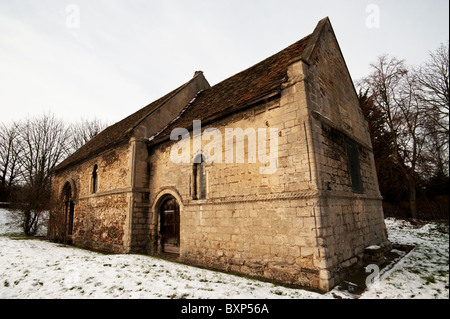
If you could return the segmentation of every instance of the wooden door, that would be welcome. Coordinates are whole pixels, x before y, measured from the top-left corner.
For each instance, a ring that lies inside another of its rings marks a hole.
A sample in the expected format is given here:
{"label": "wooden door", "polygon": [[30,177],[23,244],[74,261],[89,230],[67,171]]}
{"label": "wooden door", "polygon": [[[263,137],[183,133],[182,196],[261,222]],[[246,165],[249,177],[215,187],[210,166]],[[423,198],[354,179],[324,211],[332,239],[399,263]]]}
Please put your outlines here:
{"label": "wooden door", "polygon": [[161,216],[160,225],[161,225],[160,232],[162,236],[162,242],[163,252],[179,254],[180,250],[180,215],[179,206],[177,202],[174,198],[170,198],[165,201],[161,207],[160,212]]}

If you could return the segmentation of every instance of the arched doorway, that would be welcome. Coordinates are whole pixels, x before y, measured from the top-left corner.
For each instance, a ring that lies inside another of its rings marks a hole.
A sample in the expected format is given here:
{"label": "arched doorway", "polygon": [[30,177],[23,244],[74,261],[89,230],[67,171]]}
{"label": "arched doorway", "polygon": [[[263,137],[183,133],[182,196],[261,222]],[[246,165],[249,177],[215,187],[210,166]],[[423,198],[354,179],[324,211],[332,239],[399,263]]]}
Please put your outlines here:
{"label": "arched doorway", "polygon": [[159,226],[159,231],[161,235],[161,240],[162,252],[176,254],[180,254],[180,208],[178,203],[176,199],[171,196],[167,196],[162,202],[159,211],[160,221]]}
{"label": "arched doorway", "polygon": [[72,188],[71,184],[68,182],[64,185],[62,194],[63,196],[63,207],[65,218],[65,232],[67,235],[69,241],[71,241],[71,237],[73,233],[74,215],[75,207],[73,199],[73,195]]}

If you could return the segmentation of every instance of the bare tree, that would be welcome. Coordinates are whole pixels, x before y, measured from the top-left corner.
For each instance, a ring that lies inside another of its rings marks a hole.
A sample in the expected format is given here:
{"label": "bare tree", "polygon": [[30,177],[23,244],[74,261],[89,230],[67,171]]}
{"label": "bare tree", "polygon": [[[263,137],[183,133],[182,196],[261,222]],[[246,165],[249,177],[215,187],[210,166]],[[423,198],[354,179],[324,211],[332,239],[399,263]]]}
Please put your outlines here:
{"label": "bare tree", "polygon": [[53,170],[62,160],[82,146],[105,128],[107,124],[97,119],[91,120],[82,120],[78,123],[69,125],[57,118],[52,114],[48,113],[37,117],[29,118],[20,122],[15,122],[10,125],[0,124],[0,188],[2,199],[6,193],[11,202],[12,207],[18,214],[18,222],[22,227],[26,235],[34,235],[38,229],[39,222],[44,212],[50,211],[51,186]]}
{"label": "bare tree", "polygon": [[390,202],[399,202],[408,190],[404,182],[404,178],[393,156],[393,144],[392,137],[386,123],[386,115],[374,101],[372,97],[368,95],[368,88],[364,92],[360,90],[358,95],[361,109],[368,123],[371,138],[379,186],[382,195],[385,201]]}
{"label": "bare tree", "polygon": [[449,73],[449,45],[447,41],[447,45],[442,44],[435,52],[431,52],[428,61],[416,71],[418,81],[420,85],[418,93],[422,106],[422,112],[427,113],[426,122],[428,134],[426,143],[428,155],[428,159],[422,163],[429,166],[422,171],[427,172],[431,172],[436,175],[448,175],[449,137],[449,106],[450,102]]}
{"label": "bare tree", "polygon": [[70,131],[62,120],[57,119],[53,114],[45,114],[41,116],[29,119],[23,122],[18,131],[21,151],[23,155],[20,162],[20,172],[23,183],[15,195],[13,208],[20,213],[20,218],[22,227],[26,235],[33,235],[36,233],[39,220],[44,212],[49,210],[52,173],[54,168],[63,158],[67,153],[68,147],[67,142],[70,136]]}
{"label": "bare tree", "polygon": [[418,79],[421,86],[421,98],[424,102],[427,108],[431,109],[436,117],[434,119],[436,128],[440,133],[445,134],[448,139],[449,131],[449,102],[450,98],[449,77],[449,44],[447,41],[447,45],[442,44],[435,52],[430,52],[429,60],[418,70]]}
{"label": "bare tree", "polygon": [[0,124],[0,185],[4,187],[10,187],[14,184],[18,177],[19,171],[19,161],[22,154],[21,149],[19,146],[18,131],[18,127],[20,127],[20,123],[13,123],[9,127],[4,124]]}
{"label": "bare tree", "polygon": [[20,134],[22,146],[26,155],[23,157],[22,166],[22,174],[25,181],[28,185],[47,185],[51,180],[51,174],[56,165],[61,161],[67,152],[69,146],[67,142],[70,136],[69,131],[63,121],[50,114],[45,114],[36,118],[28,119],[24,124]]}
{"label": "bare tree", "polygon": [[418,89],[418,80],[416,74],[407,68],[404,61],[384,55],[379,57],[377,62],[371,65],[373,72],[363,80],[362,84],[367,87],[374,101],[383,112],[385,117],[386,129],[392,142],[392,156],[397,166],[401,171],[408,188],[409,193],[410,213],[412,217],[417,218],[416,195],[417,178],[416,173],[417,166],[422,154],[425,139],[423,123],[424,123],[424,115],[421,111],[420,104],[420,100],[416,93]]}
{"label": "bare tree", "polygon": [[71,129],[72,141],[70,146],[71,148],[71,153],[77,150],[89,141],[103,130],[109,125],[96,118],[92,120],[82,119],[78,123],[72,124]]}

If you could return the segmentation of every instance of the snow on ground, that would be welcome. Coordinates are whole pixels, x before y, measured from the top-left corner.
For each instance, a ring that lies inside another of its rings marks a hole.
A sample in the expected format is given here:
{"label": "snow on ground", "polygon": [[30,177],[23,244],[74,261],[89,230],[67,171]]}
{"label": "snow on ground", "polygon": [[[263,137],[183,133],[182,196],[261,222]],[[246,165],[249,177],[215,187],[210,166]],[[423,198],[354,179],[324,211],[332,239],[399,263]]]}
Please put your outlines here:
{"label": "snow on ground", "polygon": [[19,234],[22,230],[21,229],[17,224],[14,218],[13,217],[13,213],[5,209],[1,208],[0,209],[0,236],[5,235]]}
{"label": "snow on ground", "polygon": [[[336,289],[326,294],[321,294],[299,289],[292,289],[242,277],[179,264],[143,255],[107,255],[71,247],[66,247],[46,241],[15,239],[7,234],[17,233],[17,229],[12,229],[8,211],[0,209],[0,298],[181,298],[198,299],[202,298],[227,299],[259,299],[292,298],[296,299],[317,298],[333,298],[337,295],[346,298],[355,298],[350,294]],[[448,267],[449,252],[448,248],[449,240],[448,233],[441,233],[436,224],[429,224],[419,227],[392,219],[386,219],[390,240],[400,244],[413,244],[418,246],[383,276],[379,283],[374,283],[360,298],[449,298],[448,287],[449,274]]]}
{"label": "snow on ground", "polygon": [[423,299],[436,298],[449,298],[449,238],[448,227],[434,223],[430,223],[419,226],[414,226],[406,221],[389,218],[385,221],[387,227],[390,241],[399,244],[416,246],[406,257],[402,259],[390,270],[385,275],[381,277],[381,282],[372,286],[363,294],[361,298],[387,298],[391,299],[398,298],[419,298]]}
{"label": "snow on ground", "polygon": [[[9,235],[9,236],[14,235],[18,235],[23,234],[23,230],[20,225],[20,217],[15,213],[6,209],[0,208],[0,236]],[[47,227],[46,222],[48,219],[48,212],[44,212],[39,219],[37,231],[35,236],[40,236],[45,237],[47,233]]]}

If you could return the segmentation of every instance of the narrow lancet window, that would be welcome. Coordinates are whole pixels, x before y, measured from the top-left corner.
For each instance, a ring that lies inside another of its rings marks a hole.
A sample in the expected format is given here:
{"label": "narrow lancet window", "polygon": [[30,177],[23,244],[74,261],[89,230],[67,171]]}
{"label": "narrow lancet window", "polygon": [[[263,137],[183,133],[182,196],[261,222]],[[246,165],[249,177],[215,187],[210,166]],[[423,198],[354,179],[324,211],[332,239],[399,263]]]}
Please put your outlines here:
{"label": "narrow lancet window", "polygon": [[194,200],[201,199],[206,199],[206,175],[205,162],[203,157],[201,154],[196,157],[194,161],[193,174],[193,198]]}
{"label": "narrow lancet window", "polygon": [[96,164],[93,169],[93,170],[91,178],[91,191],[92,193],[96,193],[98,188],[98,172],[97,174],[98,167]]}

